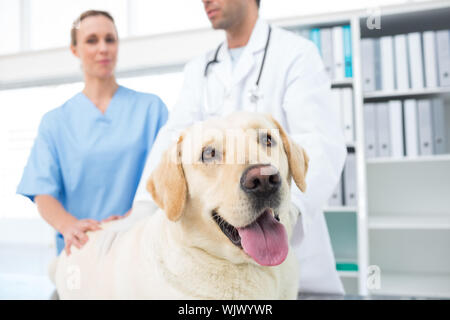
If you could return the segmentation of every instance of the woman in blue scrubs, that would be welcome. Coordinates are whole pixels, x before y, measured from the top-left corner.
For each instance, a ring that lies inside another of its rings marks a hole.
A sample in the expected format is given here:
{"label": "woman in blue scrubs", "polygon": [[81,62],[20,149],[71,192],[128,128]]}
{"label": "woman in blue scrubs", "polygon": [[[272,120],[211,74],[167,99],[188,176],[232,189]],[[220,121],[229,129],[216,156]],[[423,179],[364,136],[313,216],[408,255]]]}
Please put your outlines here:
{"label": "woman in blue scrubs", "polygon": [[58,231],[56,240],[58,255],[64,248],[69,255],[71,245],[81,248],[88,240],[85,232],[99,229],[100,221],[107,219],[116,219],[129,213],[147,156],[153,144],[159,130],[167,122],[168,111],[161,99],[155,95],[137,92],[117,84],[114,74],[118,51],[118,36],[113,18],[105,11],[87,11],[76,20],[71,32],[71,52],[81,60],[85,84],[84,89],[61,106],[45,114],[41,121],[39,130],[17,191],[35,202],[42,217],[54,228]]}

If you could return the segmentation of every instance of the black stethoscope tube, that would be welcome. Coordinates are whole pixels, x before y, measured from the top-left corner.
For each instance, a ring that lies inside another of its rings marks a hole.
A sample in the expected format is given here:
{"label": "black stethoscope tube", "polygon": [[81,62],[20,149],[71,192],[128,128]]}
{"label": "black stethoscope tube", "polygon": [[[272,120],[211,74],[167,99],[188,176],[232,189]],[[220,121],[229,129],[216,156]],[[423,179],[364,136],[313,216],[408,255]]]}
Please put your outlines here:
{"label": "black stethoscope tube", "polygon": [[[265,60],[268,48],[270,42],[271,32],[271,27],[269,24],[269,30],[264,51],[263,59],[261,65],[258,77],[256,83],[255,82],[256,87],[258,87],[262,73],[265,64]],[[218,63],[219,63],[218,58],[218,54],[223,44],[222,42],[217,48],[214,55],[214,59],[207,62],[204,72],[204,77],[207,77],[208,73],[208,70],[211,64]]]}

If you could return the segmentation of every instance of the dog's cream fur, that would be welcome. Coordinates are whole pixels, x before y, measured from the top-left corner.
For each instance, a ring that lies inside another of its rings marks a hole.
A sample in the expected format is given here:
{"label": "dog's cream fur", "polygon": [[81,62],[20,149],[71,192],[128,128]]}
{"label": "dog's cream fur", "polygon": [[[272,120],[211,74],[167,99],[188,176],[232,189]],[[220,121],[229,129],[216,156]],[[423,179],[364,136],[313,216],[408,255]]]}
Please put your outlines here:
{"label": "dog's cream fur", "polygon": [[[178,141],[165,153],[158,168],[152,173],[147,187],[160,208],[157,212],[133,223],[132,219],[134,212],[126,219],[103,224],[101,231],[87,233],[90,241],[80,250],[73,247],[70,257],[63,252],[54,264],[53,275],[60,298],[65,299],[296,299],[299,270],[291,249],[283,263],[274,267],[260,266],[240,248],[231,243],[212,218],[211,211],[216,209],[223,218],[234,227],[243,227],[253,222],[256,216],[239,186],[241,174],[250,165],[251,153],[258,149],[260,163],[269,163],[278,169],[282,178],[280,206],[276,209],[289,237],[297,218],[297,212],[290,204],[290,185],[292,177],[301,190],[305,190],[305,175],[307,170],[308,158],[302,149],[291,141],[276,121],[267,115],[251,113],[236,113],[225,119],[211,120],[194,126],[183,133]],[[205,145],[212,145],[228,156],[233,153],[221,135],[230,128],[239,140],[247,142],[244,162],[229,164],[205,164],[198,161],[198,156]],[[270,152],[259,145],[257,138],[247,128],[278,129],[279,134],[272,137],[274,144]],[[272,156],[279,151],[279,157]]]}

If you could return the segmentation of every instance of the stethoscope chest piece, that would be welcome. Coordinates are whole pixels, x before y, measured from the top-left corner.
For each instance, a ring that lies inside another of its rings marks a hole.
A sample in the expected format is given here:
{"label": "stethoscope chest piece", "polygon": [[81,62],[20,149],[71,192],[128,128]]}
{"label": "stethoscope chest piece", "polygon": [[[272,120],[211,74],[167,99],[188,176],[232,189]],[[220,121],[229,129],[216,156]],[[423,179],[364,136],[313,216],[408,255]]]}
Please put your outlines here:
{"label": "stethoscope chest piece", "polygon": [[[264,97],[259,88],[260,79],[261,79],[262,72],[264,68],[266,56],[270,40],[271,32],[272,28],[269,24],[269,28],[266,43],[264,49],[264,53],[260,67],[258,76],[256,81],[253,87],[249,91],[248,96],[250,103],[254,105],[255,109],[259,101]],[[223,44],[222,42],[217,48],[214,55],[214,58],[206,63],[204,71],[204,100],[205,110],[207,114],[212,113],[212,112],[208,105],[207,89],[207,85],[208,71],[209,67],[214,64],[219,63],[218,56],[220,50]]]}
{"label": "stethoscope chest piece", "polygon": [[259,89],[259,88],[260,87],[255,85],[252,89],[249,90],[248,95],[249,99],[252,104],[257,104],[263,97],[263,95]]}

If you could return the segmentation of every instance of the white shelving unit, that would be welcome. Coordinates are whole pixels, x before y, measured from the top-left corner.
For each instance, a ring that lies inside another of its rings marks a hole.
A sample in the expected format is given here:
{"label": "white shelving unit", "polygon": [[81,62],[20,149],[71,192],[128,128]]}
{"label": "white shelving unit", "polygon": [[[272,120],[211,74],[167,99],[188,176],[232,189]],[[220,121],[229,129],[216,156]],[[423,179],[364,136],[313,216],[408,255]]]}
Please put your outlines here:
{"label": "white shelving unit", "polygon": [[[324,209],[339,273],[348,294],[365,295],[389,295],[446,298],[450,298],[450,154],[412,157],[365,159],[363,103],[395,100],[446,97],[448,138],[450,142],[450,87],[446,87],[403,90],[363,92],[362,84],[360,43],[363,38],[439,29],[450,29],[450,3],[446,1],[430,1],[425,3],[414,3],[380,8],[381,15],[381,30],[368,30],[365,23],[367,12],[357,11],[280,21],[281,25],[290,29],[319,28],[350,24],[352,34],[353,78],[332,82],[332,88],[352,87],[353,91],[355,130],[356,141],[346,145],[355,149],[357,171],[358,203],[356,207],[325,207]],[[368,270],[371,265],[379,266],[380,273],[380,288],[367,289]],[[339,270],[339,263],[349,264],[349,270]],[[358,267],[352,271],[351,265]]]}
{"label": "white shelving unit", "polygon": [[346,78],[348,79],[340,80],[333,80],[332,83],[332,87],[352,87],[353,85],[353,79],[351,78]]}
{"label": "white shelving unit", "polygon": [[383,158],[385,157],[377,158],[367,159],[367,164],[373,166],[377,165],[390,164],[396,164],[394,163],[404,164],[419,163],[417,164],[431,163],[446,162],[450,161],[450,155],[445,154],[443,155],[423,156],[413,157],[391,158]]}
{"label": "white shelving unit", "polygon": [[[450,296],[450,155],[425,156],[392,158],[375,158],[366,160],[367,206],[368,264],[380,266],[380,287],[368,291],[375,295],[396,295],[441,298]],[[373,37],[443,29],[450,29],[450,22],[447,18],[450,14],[450,6],[448,2],[439,8],[434,7],[435,2],[428,8],[417,9],[414,5],[405,9],[385,14],[382,30],[367,30],[361,21],[361,38]],[[370,102],[441,97],[447,101],[450,94],[450,87],[431,88],[403,90],[363,92],[363,102]],[[450,137],[450,122],[447,114],[446,120],[447,136]],[[449,111],[448,102],[446,104],[446,115]]]}
{"label": "white shelving unit", "polygon": [[394,99],[416,98],[420,98],[430,96],[437,96],[450,93],[450,88],[425,88],[421,89],[412,90],[396,91],[382,91],[364,92],[364,100],[366,101]]}
{"label": "white shelving unit", "polygon": [[450,215],[434,216],[425,216],[427,217],[419,216],[405,217],[400,215],[396,216],[395,214],[384,214],[386,215],[375,216],[369,218],[369,229],[374,230],[378,229],[381,230],[390,230],[388,229],[397,230],[450,230]]}
{"label": "white shelving unit", "polygon": [[358,210],[358,208],[353,206],[327,206],[323,208],[324,212],[334,213],[351,212],[355,212],[355,214]]}
{"label": "white shelving unit", "polygon": [[442,275],[432,275],[417,273],[406,273],[394,272],[392,273],[387,273],[383,274],[381,285],[381,289],[378,290],[376,294],[391,296],[396,295],[408,296],[415,295],[418,297],[448,298],[450,295],[450,276]]}

